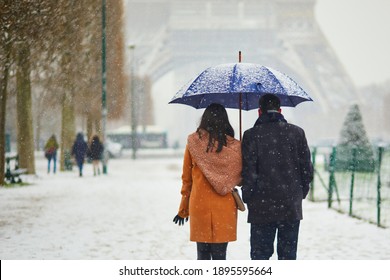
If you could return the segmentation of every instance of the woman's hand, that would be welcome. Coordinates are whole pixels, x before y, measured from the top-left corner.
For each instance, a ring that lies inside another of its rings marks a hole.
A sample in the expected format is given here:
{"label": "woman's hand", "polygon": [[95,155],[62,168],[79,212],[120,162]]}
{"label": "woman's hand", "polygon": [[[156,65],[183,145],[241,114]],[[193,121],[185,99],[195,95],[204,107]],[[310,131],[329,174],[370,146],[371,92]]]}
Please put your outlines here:
{"label": "woman's hand", "polygon": [[174,223],[179,225],[180,226],[185,224],[183,223],[188,221],[188,216],[187,218],[183,218],[178,215],[176,215],[173,220]]}

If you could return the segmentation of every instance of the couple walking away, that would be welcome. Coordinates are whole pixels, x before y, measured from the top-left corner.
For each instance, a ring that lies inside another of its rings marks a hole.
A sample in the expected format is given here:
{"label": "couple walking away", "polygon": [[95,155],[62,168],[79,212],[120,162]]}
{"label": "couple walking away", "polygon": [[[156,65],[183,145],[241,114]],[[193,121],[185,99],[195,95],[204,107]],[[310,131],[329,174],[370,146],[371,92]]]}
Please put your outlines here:
{"label": "couple walking away", "polygon": [[234,138],[234,130],[230,124],[226,110],[221,104],[211,104],[204,110],[198,130],[188,136],[183,162],[182,185],[181,191],[182,197],[178,213],[173,220],[177,225],[183,225],[190,217],[190,240],[197,243],[197,260],[225,260],[228,242],[237,240],[237,208],[231,192],[235,186],[242,186],[242,195],[248,209],[248,221],[251,225],[250,238],[250,257],[254,260],[269,260],[274,252],[274,241],[277,236],[277,251],[278,259],[285,260],[297,259],[297,249],[300,220],[302,220],[302,200],[307,196],[313,176],[313,170],[309,149],[304,131],[300,127],[287,123],[281,113],[279,97],[267,93],[259,99],[259,116],[253,128],[246,131],[243,136],[242,143]]}
{"label": "couple walking away", "polygon": [[104,147],[98,136],[96,135],[93,136],[89,144],[84,140],[84,134],[80,132],[77,135],[72,147],[72,156],[74,156],[76,162],[79,170],[79,176],[82,177],[83,175],[83,168],[86,156],[92,161],[93,169],[94,176],[100,175],[100,170],[99,165],[103,155]]}

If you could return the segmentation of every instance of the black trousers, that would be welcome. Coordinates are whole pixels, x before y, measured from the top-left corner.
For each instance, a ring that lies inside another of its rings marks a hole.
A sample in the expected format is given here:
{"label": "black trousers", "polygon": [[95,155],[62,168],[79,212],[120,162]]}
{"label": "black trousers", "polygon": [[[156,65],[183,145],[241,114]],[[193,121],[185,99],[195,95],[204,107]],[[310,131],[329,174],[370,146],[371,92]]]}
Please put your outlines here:
{"label": "black trousers", "polygon": [[226,255],[227,247],[228,243],[205,243],[197,242],[197,259],[200,260],[226,260]]}
{"label": "black trousers", "polygon": [[279,260],[296,260],[297,251],[298,237],[300,221],[296,221],[292,222],[277,222],[266,224],[251,224],[251,235],[250,239],[251,251],[251,260],[269,260],[274,252],[274,242],[277,231],[277,252]]}

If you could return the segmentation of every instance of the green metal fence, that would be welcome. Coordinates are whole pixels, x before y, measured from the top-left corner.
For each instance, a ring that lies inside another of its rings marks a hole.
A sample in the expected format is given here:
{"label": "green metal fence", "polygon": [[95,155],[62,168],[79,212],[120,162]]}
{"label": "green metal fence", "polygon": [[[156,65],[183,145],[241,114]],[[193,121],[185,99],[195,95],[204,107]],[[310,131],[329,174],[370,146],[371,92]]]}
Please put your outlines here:
{"label": "green metal fence", "polygon": [[[341,161],[345,161],[345,153],[341,152],[339,148],[333,147],[312,147],[312,159],[315,171],[314,176],[309,195],[310,201],[326,201],[329,208],[335,209],[343,213],[347,213],[351,216],[374,223],[381,227],[390,227],[390,147],[373,147],[374,155],[374,163],[371,160],[372,168],[362,167],[364,159],[358,157],[362,152],[357,148],[350,150],[349,160],[348,164],[340,164]],[[341,166],[347,166],[347,168],[338,168]]]}

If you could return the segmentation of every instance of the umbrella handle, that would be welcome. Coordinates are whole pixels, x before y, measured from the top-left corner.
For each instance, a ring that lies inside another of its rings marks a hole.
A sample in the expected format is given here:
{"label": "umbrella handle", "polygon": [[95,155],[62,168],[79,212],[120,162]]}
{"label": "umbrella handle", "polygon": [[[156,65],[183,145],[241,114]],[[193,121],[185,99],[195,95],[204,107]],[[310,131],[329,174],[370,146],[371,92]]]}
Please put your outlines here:
{"label": "umbrella handle", "polygon": [[[242,93],[240,93],[239,96],[239,130],[240,142],[242,139]],[[242,56],[241,55],[241,51],[239,51],[239,63],[241,63]]]}
{"label": "umbrella handle", "polygon": [[239,96],[239,128],[240,142],[242,139],[242,93],[240,93]]}

